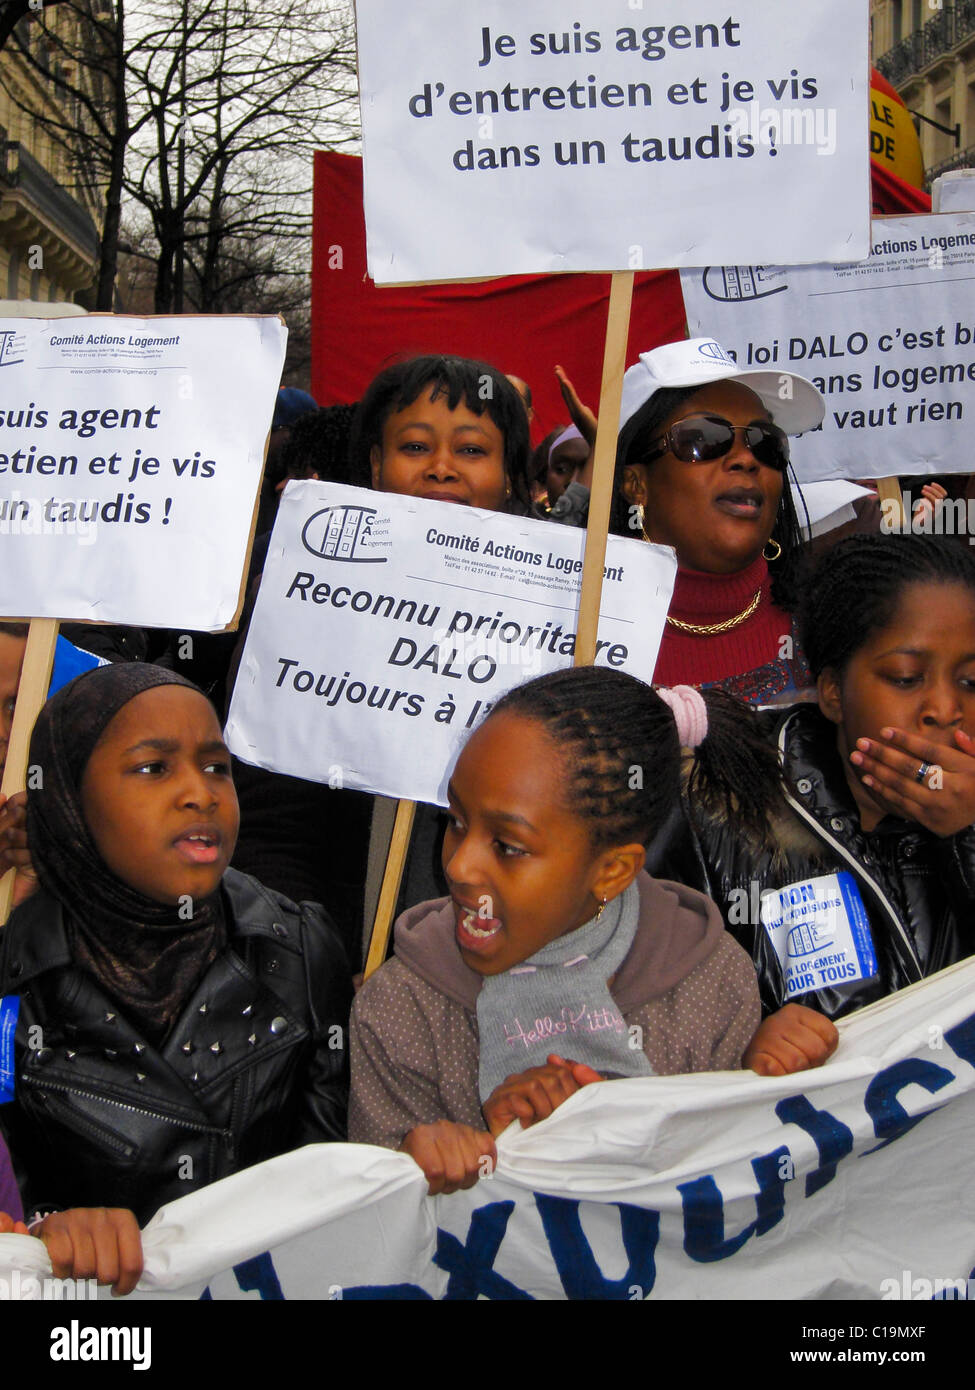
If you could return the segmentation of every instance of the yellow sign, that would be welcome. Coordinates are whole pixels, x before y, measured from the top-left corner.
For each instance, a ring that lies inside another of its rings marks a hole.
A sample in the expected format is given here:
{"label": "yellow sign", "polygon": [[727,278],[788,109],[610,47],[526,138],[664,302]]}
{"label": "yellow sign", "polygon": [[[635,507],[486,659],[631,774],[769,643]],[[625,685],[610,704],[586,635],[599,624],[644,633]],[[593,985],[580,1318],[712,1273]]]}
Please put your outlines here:
{"label": "yellow sign", "polygon": [[871,156],[908,184],[920,189],[924,187],[924,170],[919,140],[911,117],[902,100],[875,68],[871,76],[870,107],[870,146]]}

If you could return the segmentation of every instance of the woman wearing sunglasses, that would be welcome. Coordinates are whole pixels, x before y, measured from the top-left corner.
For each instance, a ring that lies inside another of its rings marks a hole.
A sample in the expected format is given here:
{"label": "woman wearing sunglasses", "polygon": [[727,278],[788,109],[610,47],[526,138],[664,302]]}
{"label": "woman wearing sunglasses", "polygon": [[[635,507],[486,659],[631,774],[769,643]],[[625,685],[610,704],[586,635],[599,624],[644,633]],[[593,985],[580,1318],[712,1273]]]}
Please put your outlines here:
{"label": "woman wearing sunglasses", "polygon": [[794,636],[791,612],[795,605],[795,567],[802,544],[791,490],[787,485],[790,435],[818,427],[826,411],[823,398],[812,382],[788,372],[742,371],[714,340],[698,339],[666,345],[644,355],[625,374],[616,472],[615,529],[622,535],[636,535],[675,548],[680,568],[653,681],[660,684],[721,685],[754,704],[789,698],[812,682]]}

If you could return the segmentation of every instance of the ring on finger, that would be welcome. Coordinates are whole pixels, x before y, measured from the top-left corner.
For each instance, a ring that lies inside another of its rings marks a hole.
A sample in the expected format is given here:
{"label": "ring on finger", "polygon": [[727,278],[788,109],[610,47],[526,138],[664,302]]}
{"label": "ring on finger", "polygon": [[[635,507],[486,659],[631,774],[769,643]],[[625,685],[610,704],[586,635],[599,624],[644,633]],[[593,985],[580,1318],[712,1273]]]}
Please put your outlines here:
{"label": "ring on finger", "polygon": [[915,776],[915,781],[922,784],[931,770],[931,766],[927,761],[922,761],[919,766]]}

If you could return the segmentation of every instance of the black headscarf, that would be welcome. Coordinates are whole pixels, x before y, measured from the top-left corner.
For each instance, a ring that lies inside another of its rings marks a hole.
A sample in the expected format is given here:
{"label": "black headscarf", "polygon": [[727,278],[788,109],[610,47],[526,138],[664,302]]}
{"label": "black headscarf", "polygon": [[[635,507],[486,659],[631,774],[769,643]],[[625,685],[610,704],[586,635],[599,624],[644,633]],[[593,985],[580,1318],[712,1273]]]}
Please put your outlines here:
{"label": "black headscarf", "polygon": [[90,756],[113,718],[133,697],[161,685],[179,685],[201,694],[197,687],[178,674],[150,664],[126,663],[95,668],[68,683],[45,704],[36,722],[30,745],[27,833],[32,863],[41,885],[64,909],[72,952],[78,964],[89,971],[154,1044],[163,1039],[200,976],[224,946],[226,937],[219,892],[193,905],[190,920],[178,905],[163,904],[147,897],[113,874],[98,852],[83,815],[80,784]]}

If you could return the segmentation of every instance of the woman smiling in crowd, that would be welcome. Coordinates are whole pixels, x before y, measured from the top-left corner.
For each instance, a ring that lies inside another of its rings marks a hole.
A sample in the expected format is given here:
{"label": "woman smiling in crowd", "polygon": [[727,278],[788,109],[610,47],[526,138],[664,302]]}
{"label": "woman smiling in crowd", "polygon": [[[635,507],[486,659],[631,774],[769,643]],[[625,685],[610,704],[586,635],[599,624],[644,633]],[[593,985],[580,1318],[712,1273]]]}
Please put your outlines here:
{"label": "woman smiling in crowd", "polygon": [[523,401],[506,377],[487,363],[450,356],[420,356],[390,366],[373,379],[358,408],[351,447],[353,460],[362,476],[368,475],[375,490],[525,515],[531,508],[526,471],[529,453],[529,424]]}

